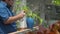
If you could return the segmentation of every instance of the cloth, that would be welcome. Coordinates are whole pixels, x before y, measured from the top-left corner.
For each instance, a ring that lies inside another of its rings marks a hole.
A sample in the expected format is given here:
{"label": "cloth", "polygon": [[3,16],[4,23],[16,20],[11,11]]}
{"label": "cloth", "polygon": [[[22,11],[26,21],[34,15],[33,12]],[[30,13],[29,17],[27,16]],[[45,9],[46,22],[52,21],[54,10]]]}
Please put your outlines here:
{"label": "cloth", "polygon": [[1,1],[0,4],[0,34],[3,33],[3,34],[7,34],[11,32],[15,32],[16,30],[16,23],[14,22],[10,24],[6,25],[5,26],[4,21],[8,20],[10,18],[8,17],[14,16],[12,12],[13,11],[11,11],[6,7],[7,5],[5,2]]}

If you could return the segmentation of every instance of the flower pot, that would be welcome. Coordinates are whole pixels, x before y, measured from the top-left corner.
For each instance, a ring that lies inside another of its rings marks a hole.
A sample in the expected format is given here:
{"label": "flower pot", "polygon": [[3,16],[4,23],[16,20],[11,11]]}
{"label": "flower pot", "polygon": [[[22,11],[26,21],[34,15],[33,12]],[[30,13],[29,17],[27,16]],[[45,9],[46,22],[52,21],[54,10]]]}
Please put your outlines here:
{"label": "flower pot", "polygon": [[27,17],[26,21],[27,23],[27,28],[31,28],[32,29],[34,25],[34,19],[30,17]]}

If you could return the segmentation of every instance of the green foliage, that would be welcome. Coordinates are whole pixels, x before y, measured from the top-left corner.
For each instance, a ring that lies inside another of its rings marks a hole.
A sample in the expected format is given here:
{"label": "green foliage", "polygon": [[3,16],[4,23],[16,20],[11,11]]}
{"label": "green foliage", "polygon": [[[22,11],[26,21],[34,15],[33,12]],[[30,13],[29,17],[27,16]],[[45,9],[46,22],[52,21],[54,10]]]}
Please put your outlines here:
{"label": "green foliage", "polygon": [[54,5],[60,6],[60,0],[54,0],[52,1]]}
{"label": "green foliage", "polygon": [[[27,17],[31,17],[35,20],[35,19],[39,19],[40,26],[42,24],[43,20],[43,19],[39,17],[41,16],[39,16],[31,10],[30,9],[28,6],[24,5],[25,6],[19,6],[23,3],[21,1],[17,0],[16,0],[15,5],[15,10],[14,8],[15,11],[24,10],[26,14]],[[35,22],[35,23],[36,23],[37,22]]]}
{"label": "green foliage", "polygon": [[[37,14],[30,10],[31,9],[27,6],[22,7],[23,10],[25,10],[25,12],[27,16],[27,17],[31,17],[35,20],[35,19],[39,19],[40,26],[42,24],[43,20],[44,19],[40,18],[41,17],[37,15]],[[35,23],[36,23],[37,22],[35,22]]]}

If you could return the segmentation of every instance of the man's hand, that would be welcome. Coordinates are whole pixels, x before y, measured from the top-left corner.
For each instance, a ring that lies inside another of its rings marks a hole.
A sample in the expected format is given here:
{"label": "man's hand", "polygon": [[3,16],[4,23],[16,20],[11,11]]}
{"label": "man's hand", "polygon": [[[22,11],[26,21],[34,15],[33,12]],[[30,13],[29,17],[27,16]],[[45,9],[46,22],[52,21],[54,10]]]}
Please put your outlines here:
{"label": "man's hand", "polygon": [[25,15],[24,11],[21,11],[18,15],[9,17],[9,19],[3,22],[5,22],[5,24],[10,24],[18,20],[23,18]]}
{"label": "man's hand", "polygon": [[18,14],[22,19],[25,15],[24,11],[20,11],[22,12]]}

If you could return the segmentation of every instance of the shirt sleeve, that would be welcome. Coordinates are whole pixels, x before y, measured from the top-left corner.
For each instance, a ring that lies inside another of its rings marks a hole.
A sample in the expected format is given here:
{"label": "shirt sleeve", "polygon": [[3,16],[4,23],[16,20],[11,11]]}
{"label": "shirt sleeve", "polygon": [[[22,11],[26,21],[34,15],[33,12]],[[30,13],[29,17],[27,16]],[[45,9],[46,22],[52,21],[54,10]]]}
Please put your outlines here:
{"label": "shirt sleeve", "polygon": [[9,17],[8,10],[4,8],[3,8],[1,9],[0,10],[0,15],[1,19],[3,22],[7,20]]}

